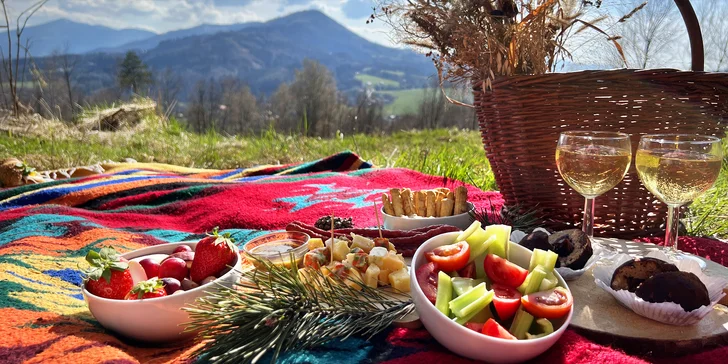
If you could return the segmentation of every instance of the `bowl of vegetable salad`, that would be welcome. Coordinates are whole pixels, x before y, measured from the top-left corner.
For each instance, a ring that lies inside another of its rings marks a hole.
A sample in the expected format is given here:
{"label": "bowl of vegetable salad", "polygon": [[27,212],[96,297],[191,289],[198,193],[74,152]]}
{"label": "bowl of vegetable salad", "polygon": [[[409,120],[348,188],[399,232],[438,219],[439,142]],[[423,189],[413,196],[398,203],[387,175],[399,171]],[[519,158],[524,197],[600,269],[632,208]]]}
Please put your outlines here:
{"label": "bowl of vegetable salad", "polygon": [[483,229],[476,220],[466,231],[447,233],[433,237],[418,248],[413,257],[410,273],[411,295],[422,323],[438,342],[457,354],[473,359],[497,363],[523,362],[537,356],[552,346],[567,328],[573,313],[573,299],[566,283],[554,268],[558,256],[553,252],[536,249],[532,252],[509,240],[511,227],[503,225],[491,225]]}

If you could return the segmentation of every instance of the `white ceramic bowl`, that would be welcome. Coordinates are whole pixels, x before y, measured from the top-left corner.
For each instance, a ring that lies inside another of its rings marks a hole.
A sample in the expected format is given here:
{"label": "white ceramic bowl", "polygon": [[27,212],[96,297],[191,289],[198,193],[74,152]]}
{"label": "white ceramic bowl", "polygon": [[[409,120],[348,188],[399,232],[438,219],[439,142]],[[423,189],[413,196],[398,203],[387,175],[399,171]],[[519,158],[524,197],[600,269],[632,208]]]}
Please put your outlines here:
{"label": "white ceramic bowl", "polygon": [[383,217],[383,224],[385,229],[394,230],[410,230],[440,224],[455,226],[463,230],[467,229],[473,221],[469,213],[474,210],[474,205],[468,201],[468,212],[446,217],[399,217],[386,214],[382,208],[381,212]]}
{"label": "white ceramic bowl", "polygon": [[[233,269],[211,283],[177,294],[159,298],[139,300],[121,300],[107,299],[91,294],[83,287],[83,295],[91,312],[101,325],[110,330],[129,338],[141,341],[158,343],[179,341],[191,338],[195,333],[183,333],[185,323],[189,321],[187,312],[180,309],[185,305],[204,295],[206,291],[216,290],[218,286],[215,281],[229,288],[240,278],[241,261],[239,252],[236,247],[237,261]],[[182,242],[158,245],[144,248],[123,254],[122,257],[131,260],[138,257],[154,254],[171,254],[178,245],[188,245],[195,251],[197,242]]]}
{"label": "white ceramic bowl", "polygon": [[[541,338],[529,340],[508,340],[487,336],[457,324],[437,310],[433,304],[428,300],[417,283],[416,278],[416,270],[422,265],[428,263],[423,254],[439,246],[453,243],[459,232],[452,232],[436,236],[430,239],[418,248],[413,257],[410,273],[411,277],[411,294],[417,312],[424,326],[438,342],[455,353],[468,358],[494,363],[512,363],[521,362],[534,358],[549,349],[562,335],[571,320],[573,308],[565,318],[551,321],[556,329],[554,333]],[[510,260],[521,267],[528,267],[532,252],[514,243],[510,243]],[[556,272],[560,286],[569,289],[562,277]]]}

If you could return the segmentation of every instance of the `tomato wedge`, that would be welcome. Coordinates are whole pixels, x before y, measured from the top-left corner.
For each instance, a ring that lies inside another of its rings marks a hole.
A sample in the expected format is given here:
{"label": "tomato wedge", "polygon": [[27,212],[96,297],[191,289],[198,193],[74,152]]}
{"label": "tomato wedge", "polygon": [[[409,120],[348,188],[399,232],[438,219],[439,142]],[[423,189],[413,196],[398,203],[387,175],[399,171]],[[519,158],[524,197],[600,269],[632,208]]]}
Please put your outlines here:
{"label": "tomato wedge", "polygon": [[419,267],[416,272],[416,277],[418,284],[425,295],[433,304],[436,302],[437,292],[437,277],[440,270],[436,263],[430,262]]}
{"label": "tomato wedge", "polygon": [[426,258],[431,262],[437,263],[441,270],[447,272],[458,271],[467,265],[470,255],[470,246],[465,242],[460,242],[454,244],[446,245],[438,247],[429,252],[425,253]]}
{"label": "tomato wedge", "polygon": [[521,304],[521,293],[515,289],[501,284],[493,283],[492,288],[494,291],[493,305],[499,318],[503,321],[507,320],[514,316]]}
{"label": "tomato wedge", "polygon": [[469,262],[465,267],[457,271],[459,277],[467,278],[471,278],[475,279],[476,271],[475,263],[473,262]]}
{"label": "tomato wedge", "polygon": [[493,319],[489,318],[483,326],[482,333],[488,336],[511,340],[517,340],[517,338],[512,335],[509,331],[504,328]]}
{"label": "tomato wedge", "polygon": [[521,285],[529,274],[527,270],[503,258],[492,254],[488,254],[484,262],[484,268],[487,275],[493,283],[498,283],[506,286],[515,288]]}
{"label": "tomato wedge", "polygon": [[562,317],[568,314],[573,304],[573,298],[569,291],[562,287],[557,287],[551,290],[543,291],[530,294],[521,298],[521,302],[526,311],[536,317],[541,318],[553,319]]}
{"label": "tomato wedge", "polygon": [[479,323],[467,322],[465,325],[465,327],[477,332],[482,332],[484,325],[484,323]]}

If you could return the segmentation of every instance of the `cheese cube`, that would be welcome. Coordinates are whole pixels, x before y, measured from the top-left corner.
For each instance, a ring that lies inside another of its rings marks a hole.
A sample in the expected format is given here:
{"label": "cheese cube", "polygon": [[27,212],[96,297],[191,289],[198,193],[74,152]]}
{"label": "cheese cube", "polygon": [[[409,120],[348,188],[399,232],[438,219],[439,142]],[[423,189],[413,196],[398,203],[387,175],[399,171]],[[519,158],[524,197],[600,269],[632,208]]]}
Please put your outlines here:
{"label": "cheese cube", "polygon": [[389,274],[389,281],[392,287],[402,292],[410,292],[410,276],[408,271],[405,267],[401,269],[396,271]]}
{"label": "cheese cube", "polygon": [[364,279],[364,283],[368,286],[372,288],[377,288],[379,279],[380,269],[378,266],[374,265],[369,265],[365,273]]}
{"label": "cheese cube", "polygon": [[308,240],[307,246],[309,251],[313,250],[317,248],[324,247],[324,243],[323,243],[322,239],[318,238],[312,238]]}

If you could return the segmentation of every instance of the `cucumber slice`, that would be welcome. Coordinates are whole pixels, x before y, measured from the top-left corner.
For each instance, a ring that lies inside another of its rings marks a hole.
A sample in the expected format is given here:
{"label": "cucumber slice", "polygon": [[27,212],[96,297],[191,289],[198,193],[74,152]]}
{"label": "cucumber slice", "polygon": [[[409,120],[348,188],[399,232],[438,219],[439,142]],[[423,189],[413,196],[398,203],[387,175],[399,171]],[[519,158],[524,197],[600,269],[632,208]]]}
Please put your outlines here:
{"label": "cucumber slice", "polygon": [[451,280],[453,292],[453,297],[458,297],[466,292],[476,285],[474,283],[472,278],[453,277]]}
{"label": "cucumber slice", "polygon": [[438,274],[438,281],[436,301],[435,305],[437,309],[441,312],[447,317],[450,313],[449,303],[451,300],[453,291],[451,279],[446,273],[440,271]]}
{"label": "cucumber slice", "polygon": [[535,267],[539,265],[548,273],[553,271],[559,255],[554,252],[545,250],[538,249],[534,249],[531,258],[529,266],[529,271],[532,271]]}
{"label": "cucumber slice", "polygon": [[481,283],[465,292],[461,295],[454,299],[449,302],[449,307],[456,316],[461,317],[466,315],[461,314],[462,310],[475,301],[482,297],[486,295],[487,289],[486,291],[485,283]]}
{"label": "cucumber slice", "polygon": [[529,273],[526,279],[523,283],[518,289],[523,295],[527,295],[539,291],[543,280],[547,274],[540,265],[535,268]]}
{"label": "cucumber slice", "polygon": [[[490,237],[481,242],[477,243],[470,244],[469,240],[465,240],[469,243],[471,248],[469,262],[475,261],[477,258],[484,257],[490,246],[492,244],[497,240],[497,236],[491,235]],[[483,231],[483,234],[485,234],[484,230],[481,229],[480,231]]]}
{"label": "cucumber slice", "polygon": [[475,220],[467,229],[459,234],[455,241],[457,243],[465,240],[474,233],[481,228],[481,223],[477,220]]}
{"label": "cucumber slice", "polygon": [[554,288],[558,285],[558,281],[553,271],[548,273],[547,274],[547,275],[543,280],[538,291],[542,291],[549,290]]}
{"label": "cucumber slice", "polygon": [[488,225],[485,230],[486,234],[496,236],[496,240],[489,246],[488,251],[489,254],[494,254],[504,259],[508,259],[509,240],[511,232],[511,227],[507,225]]}
{"label": "cucumber slice", "polygon": [[526,333],[526,339],[534,339],[543,337],[550,334],[554,332],[554,329],[552,324],[549,320],[544,318],[539,319],[535,320],[535,324],[531,327],[536,326],[536,329],[531,331],[538,331],[538,334],[534,334]]}
{"label": "cucumber slice", "polygon": [[486,292],[486,293],[462,308],[458,307],[455,309],[453,309],[453,313],[458,317],[464,317],[476,314],[488,306],[492,300],[494,296],[494,291],[491,290]]}
{"label": "cucumber slice", "polygon": [[515,315],[514,319],[509,331],[515,337],[520,340],[525,339],[529,328],[530,328],[534,320],[534,317],[520,307],[517,311]]}

